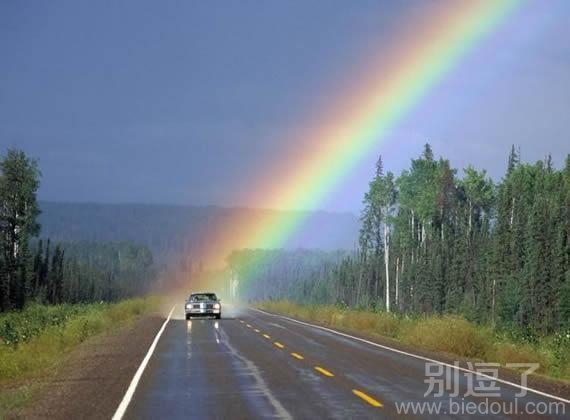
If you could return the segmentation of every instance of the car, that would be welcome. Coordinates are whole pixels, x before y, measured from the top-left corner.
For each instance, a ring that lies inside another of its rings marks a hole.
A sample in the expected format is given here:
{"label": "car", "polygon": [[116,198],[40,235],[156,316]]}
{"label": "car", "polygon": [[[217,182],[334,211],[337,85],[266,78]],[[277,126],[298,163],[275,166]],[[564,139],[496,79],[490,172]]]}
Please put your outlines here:
{"label": "car", "polygon": [[207,317],[214,316],[216,319],[220,319],[222,313],[221,302],[214,292],[202,292],[198,293],[192,293],[187,300],[185,304],[185,313],[186,321],[193,317]]}

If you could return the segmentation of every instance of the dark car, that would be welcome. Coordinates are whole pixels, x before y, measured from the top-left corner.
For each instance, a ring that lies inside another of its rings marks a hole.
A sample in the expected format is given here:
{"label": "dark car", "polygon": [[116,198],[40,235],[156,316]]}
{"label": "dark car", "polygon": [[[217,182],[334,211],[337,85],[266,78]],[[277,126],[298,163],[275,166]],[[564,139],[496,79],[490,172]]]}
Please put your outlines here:
{"label": "dark car", "polygon": [[207,292],[203,293],[192,293],[187,300],[185,304],[185,314],[187,321],[192,317],[200,317],[213,316],[217,319],[220,319],[222,310],[220,301],[215,293]]}

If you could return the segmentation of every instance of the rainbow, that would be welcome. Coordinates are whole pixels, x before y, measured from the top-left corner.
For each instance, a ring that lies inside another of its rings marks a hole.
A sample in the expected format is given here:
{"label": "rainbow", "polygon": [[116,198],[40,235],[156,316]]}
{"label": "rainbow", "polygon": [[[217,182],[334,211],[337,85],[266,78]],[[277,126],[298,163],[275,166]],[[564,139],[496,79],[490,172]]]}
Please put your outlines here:
{"label": "rainbow", "polygon": [[[293,169],[285,173],[272,174],[270,169],[260,168],[264,180],[254,183],[248,196],[258,203],[262,197],[268,208],[287,209],[295,208],[315,209],[333,192],[335,188],[373,148],[377,148],[387,135],[470,51],[504,21],[520,2],[516,0],[475,0],[433,5],[429,14],[408,17],[406,29],[394,37],[399,41],[390,52],[382,51],[382,58],[365,64],[365,71],[355,75],[358,82],[345,94],[339,94],[339,102],[325,111],[319,121],[328,121],[302,139],[292,142],[298,150],[303,150],[303,159],[293,153],[283,167]],[[220,252],[238,248],[281,248],[306,219],[303,212],[285,217],[271,216],[253,221],[238,216],[216,227],[211,239],[211,249],[206,250],[205,264],[220,260]]]}

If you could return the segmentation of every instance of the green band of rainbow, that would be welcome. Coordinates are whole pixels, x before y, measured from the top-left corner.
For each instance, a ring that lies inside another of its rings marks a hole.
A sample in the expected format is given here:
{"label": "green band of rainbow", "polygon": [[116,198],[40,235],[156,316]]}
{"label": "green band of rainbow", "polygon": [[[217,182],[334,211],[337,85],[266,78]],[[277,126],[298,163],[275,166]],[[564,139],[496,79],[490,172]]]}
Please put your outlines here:
{"label": "green band of rainbow", "polygon": [[[389,63],[384,62],[382,70],[371,66],[371,74],[362,88],[362,94],[345,106],[341,103],[337,108],[340,119],[331,126],[311,135],[306,141],[308,153],[300,162],[291,162],[291,172],[285,177],[281,176],[277,179],[265,173],[259,184],[252,187],[253,191],[273,208],[292,208],[315,209],[333,192],[336,187],[372,149],[376,149],[386,136],[426,95],[438,82],[442,81],[451,70],[510,14],[520,4],[518,0],[477,0],[447,3],[456,6],[450,10],[446,9],[435,17],[426,17],[422,26],[407,37],[403,45],[394,49]],[[228,252],[233,248],[281,248],[303,223],[306,213],[300,212],[285,217],[281,216],[257,221],[232,220],[220,230],[235,233],[212,245],[211,258],[220,262],[220,252]],[[236,236],[234,224],[243,224]],[[379,76],[375,77],[373,71],[378,71]]]}

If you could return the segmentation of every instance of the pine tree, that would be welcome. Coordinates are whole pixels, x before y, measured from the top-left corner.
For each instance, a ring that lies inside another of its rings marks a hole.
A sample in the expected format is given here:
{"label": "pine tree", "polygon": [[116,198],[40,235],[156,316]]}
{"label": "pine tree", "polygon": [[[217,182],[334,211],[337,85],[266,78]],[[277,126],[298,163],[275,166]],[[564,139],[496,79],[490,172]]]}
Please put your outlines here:
{"label": "pine tree", "polygon": [[22,296],[21,289],[25,287],[19,283],[23,280],[17,273],[22,269],[23,260],[27,257],[21,251],[27,246],[28,240],[39,232],[39,226],[36,220],[39,210],[36,199],[36,193],[38,189],[40,173],[37,166],[37,162],[29,158],[21,151],[10,149],[0,163],[0,251],[4,274],[0,277],[0,311],[9,309],[15,303],[19,306],[19,302],[11,302],[12,297],[19,300],[18,296]]}

